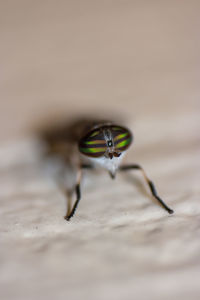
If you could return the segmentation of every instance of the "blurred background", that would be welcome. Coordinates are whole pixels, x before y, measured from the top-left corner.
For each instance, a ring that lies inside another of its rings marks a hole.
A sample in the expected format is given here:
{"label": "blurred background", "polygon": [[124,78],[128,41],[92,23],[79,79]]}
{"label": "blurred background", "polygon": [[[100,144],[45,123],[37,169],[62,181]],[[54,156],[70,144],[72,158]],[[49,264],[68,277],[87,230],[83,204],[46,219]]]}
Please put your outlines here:
{"label": "blurred background", "polygon": [[1,41],[0,54],[0,94],[1,104],[0,111],[0,137],[4,139],[18,136],[26,133],[32,125],[50,116],[52,122],[55,118],[64,118],[81,113],[92,114],[96,112],[118,114],[130,121],[156,117],[162,120],[165,116],[174,117],[184,113],[186,118],[198,109],[200,88],[199,82],[200,48],[199,30],[200,24],[199,11],[200,5],[198,1],[114,1],[51,1],[8,0],[0,2],[0,37]]}
{"label": "blurred background", "polygon": [[[200,29],[200,2],[196,0],[170,0],[166,1],[150,0],[72,0],[0,0],[0,206],[0,264],[0,295],[3,300],[52,299],[124,300],[141,299],[147,300],[199,299],[200,254],[199,223],[200,218],[199,187],[200,165],[200,141],[199,137],[200,119]],[[83,197],[75,218],[68,224],[63,218],[66,211],[66,201],[61,191],[50,176],[50,169],[54,169],[55,164],[44,172],[43,160],[38,153],[38,146],[33,136],[36,129],[45,124],[52,126],[58,122],[66,122],[80,115],[104,118],[113,118],[128,126],[134,133],[135,143],[127,156],[127,161],[140,163],[155,182],[160,194],[170,207],[176,211],[170,218],[151,198],[140,175],[127,178],[118,177],[112,182],[106,173],[88,173],[83,187]]]}

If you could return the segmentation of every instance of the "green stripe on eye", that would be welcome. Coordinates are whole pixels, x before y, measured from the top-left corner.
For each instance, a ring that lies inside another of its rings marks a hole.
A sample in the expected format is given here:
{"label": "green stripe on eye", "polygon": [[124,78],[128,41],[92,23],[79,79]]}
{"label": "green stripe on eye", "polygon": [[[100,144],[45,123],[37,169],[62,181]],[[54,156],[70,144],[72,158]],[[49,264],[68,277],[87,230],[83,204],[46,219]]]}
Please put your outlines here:
{"label": "green stripe on eye", "polygon": [[129,138],[125,140],[116,145],[116,148],[120,148],[126,146],[131,142],[131,138]]}
{"label": "green stripe on eye", "polygon": [[117,127],[112,127],[112,129],[117,131],[122,129],[123,128]]}
{"label": "green stripe on eye", "polygon": [[104,148],[80,148],[80,151],[86,153],[94,153],[105,152],[106,150],[105,146]]}
{"label": "green stripe on eye", "polygon": [[99,134],[99,130],[95,131],[89,136],[92,137],[93,137]]}
{"label": "green stripe on eye", "polygon": [[92,144],[90,145],[96,144],[97,145],[101,144],[105,144],[105,141],[101,140],[96,140],[92,141],[87,141],[83,143],[86,144],[90,144],[88,145]]}
{"label": "green stripe on eye", "polygon": [[127,136],[129,133],[128,132],[121,134],[117,135],[114,139],[116,141]]}

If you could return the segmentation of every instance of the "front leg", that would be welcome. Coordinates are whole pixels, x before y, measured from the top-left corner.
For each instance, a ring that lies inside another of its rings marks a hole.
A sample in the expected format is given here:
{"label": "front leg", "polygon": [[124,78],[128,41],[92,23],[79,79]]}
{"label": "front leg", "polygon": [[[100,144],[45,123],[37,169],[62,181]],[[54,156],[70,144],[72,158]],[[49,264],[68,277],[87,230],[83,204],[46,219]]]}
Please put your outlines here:
{"label": "front leg", "polygon": [[70,221],[71,217],[73,217],[80,201],[81,199],[81,194],[80,185],[82,177],[82,169],[92,169],[93,167],[92,165],[88,164],[82,164],[79,168],[77,174],[77,179],[75,187],[76,199],[76,200],[72,209],[71,208],[71,192],[68,199],[69,200],[68,204],[67,213],[65,217],[64,218],[68,221]]}
{"label": "front leg", "polygon": [[158,196],[155,186],[152,181],[148,178],[144,170],[140,165],[136,164],[132,164],[128,165],[123,165],[119,167],[119,170],[124,171],[130,170],[133,169],[140,170],[142,173],[144,177],[144,178],[148,185],[154,198],[158,200],[158,201],[165,210],[170,214],[172,214],[174,211],[166,205],[162,199]]}

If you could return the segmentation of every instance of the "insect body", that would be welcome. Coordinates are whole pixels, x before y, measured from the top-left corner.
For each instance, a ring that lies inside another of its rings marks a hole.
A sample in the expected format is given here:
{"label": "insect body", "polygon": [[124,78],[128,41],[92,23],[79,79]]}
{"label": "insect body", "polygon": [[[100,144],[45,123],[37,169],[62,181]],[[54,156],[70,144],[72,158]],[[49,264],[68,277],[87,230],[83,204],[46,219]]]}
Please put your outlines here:
{"label": "insect body", "polygon": [[141,171],[148,185],[153,196],[162,206],[166,210],[171,214],[174,213],[172,209],[168,207],[158,195],[156,191],[155,187],[153,183],[147,176],[145,172],[141,166],[137,164],[121,165],[122,159],[133,140],[133,137],[130,131],[126,128],[115,124],[109,123],[102,123],[90,128],[86,133],[81,136],[78,143],[78,147],[80,154],[83,159],[86,158],[90,163],[88,164],[82,163],[79,169],[76,187],[75,189],[76,193],[76,200],[74,205],[72,209],[68,206],[68,211],[65,219],[69,221],[74,214],[77,208],[79,202],[81,198],[80,185],[82,172],[80,171],[84,168],[92,168],[92,164],[99,165],[107,169],[112,179],[114,179],[117,171],[125,171],[133,169]]}

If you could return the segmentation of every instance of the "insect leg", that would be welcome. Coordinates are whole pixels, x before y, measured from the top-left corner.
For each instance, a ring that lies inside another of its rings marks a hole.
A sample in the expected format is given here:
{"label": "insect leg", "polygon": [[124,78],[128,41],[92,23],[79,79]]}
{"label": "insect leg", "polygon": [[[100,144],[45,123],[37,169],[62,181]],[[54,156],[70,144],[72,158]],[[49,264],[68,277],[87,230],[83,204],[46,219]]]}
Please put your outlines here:
{"label": "insect leg", "polygon": [[111,172],[109,172],[110,177],[113,179],[115,179],[115,177],[116,175]]}
{"label": "insect leg", "polygon": [[80,182],[81,182],[82,174],[82,169],[89,169],[93,168],[93,166],[88,164],[82,164],[79,168],[78,170],[77,177],[76,185],[75,186],[76,200],[72,209],[71,208],[71,193],[69,196],[69,200],[68,204],[67,213],[65,217],[66,220],[68,221],[73,217],[78,206],[79,202],[81,199]]}
{"label": "insect leg", "polygon": [[67,212],[65,218],[70,214],[71,210],[72,195],[72,191],[70,190],[71,191],[66,191],[65,193],[67,197]]}
{"label": "insect leg", "polygon": [[82,174],[82,170],[80,167],[77,174],[77,181],[75,186],[76,200],[72,209],[71,208],[71,212],[70,210],[69,212],[70,206],[68,206],[67,215],[66,214],[65,218],[68,222],[74,214],[77,208],[79,202],[81,198],[80,185]]}
{"label": "insect leg", "polygon": [[144,178],[148,185],[154,198],[158,200],[158,201],[165,210],[170,214],[172,214],[174,211],[166,205],[162,199],[158,196],[155,186],[152,181],[148,178],[144,170],[140,165],[136,164],[132,164],[130,165],[123,165],[119,167],[119,170],[124,171],[133,169],[140,170],[142,173],[144,177]]}

